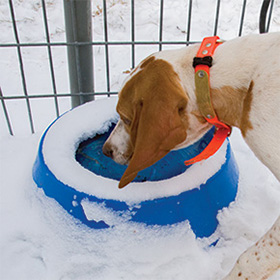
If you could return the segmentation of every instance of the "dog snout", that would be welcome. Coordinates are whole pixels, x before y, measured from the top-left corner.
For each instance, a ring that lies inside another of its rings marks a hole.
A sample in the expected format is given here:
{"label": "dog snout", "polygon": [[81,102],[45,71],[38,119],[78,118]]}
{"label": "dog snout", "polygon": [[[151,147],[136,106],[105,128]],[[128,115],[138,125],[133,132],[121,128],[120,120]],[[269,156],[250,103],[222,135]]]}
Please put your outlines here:
{"label": "dog snout", "polygon": [[102,151],[104,155],[113,159],[113,150],[111,146],[112,145],[110,145],[107,143],[106,142],[103,146]]}

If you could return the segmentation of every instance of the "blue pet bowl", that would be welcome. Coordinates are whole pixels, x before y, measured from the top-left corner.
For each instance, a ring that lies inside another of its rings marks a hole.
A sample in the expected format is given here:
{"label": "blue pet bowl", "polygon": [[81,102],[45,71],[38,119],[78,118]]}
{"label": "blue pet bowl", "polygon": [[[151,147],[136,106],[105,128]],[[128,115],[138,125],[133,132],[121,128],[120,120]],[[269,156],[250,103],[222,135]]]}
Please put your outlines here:
{"label": "blue pet bowl", "polygon": [[102,229],[114,226],[121,222],[127,222],[131,221],[148,225],[169,225],[188,220],[193,231],[197,237],[208,237],[214,233],[218,225],[217,212],[235,200],[238,184],[238,170],[228,139],[214,156],[203,162],[190,166],[185,166],[184,161],[193,157],[202,151],[213,137],[214,129],[210,130],[204,137],[190,147],[171,152],[162,159],[152,166],[140,172],[134,181],[122,190],[118,190],[118,181],[121,177],[126,167],[116,163],[102,154],[102,147],[118,118],[115,112],[116,98],[109,98],[88,103],[68,112],[52,123],[44,133],[41,139],[36,160],[33,167],[33,178],[38,187],[43,188],[46,195],[53,198],[69,213],[91,228]]}

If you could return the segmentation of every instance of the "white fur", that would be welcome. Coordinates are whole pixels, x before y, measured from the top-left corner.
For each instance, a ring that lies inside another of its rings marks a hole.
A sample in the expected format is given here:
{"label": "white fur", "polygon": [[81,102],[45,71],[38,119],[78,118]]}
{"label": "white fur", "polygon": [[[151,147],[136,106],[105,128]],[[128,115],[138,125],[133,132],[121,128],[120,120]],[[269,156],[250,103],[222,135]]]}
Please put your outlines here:
{"label": "white fur", "polygon": [[[262,35],[252,35],[240,38],[224,43],[217,48],[213,57],[214,64],[210,70],[211,88],[220,88],[224,86],[229,86],[235,88],[249,88],[250,83],[254,80],[253,95],[250,114],[250,119],[253,129],[249,129],[244,139],[255,154],[274,174],[280,182],[280,53],[280,32]],[[229,280],[238,279],[256,280],[265,279],[280,267],[280,217],[273,226],[260,241],[245,252],[239,259],[232,271],[225,279]],[[196,102],[194,79],[194,70],[192,66],[192,61],[200,45],[194,45],[178,50],[163,51],[154,55],[158,59],[163,59],[170,63],[179,76],[183,87],[190,100],[185,111],[189,114],[189,126],[186,140],[175,148],[181,148],[189,145],[201,137],[209,127],[198,122],[190,112],[198,110]],[[119,123],[107,142],[114,147],[115,160],[121,163],[126,161],[125,154],[129,137],[123,126]]]}
{"label": "white fur", "polygon": [[129,135],[125,129],[124,124],[122,120],[119,120],[114,129],[107,140],[106,143],[110,143],[110,146],[112,150],[114,157],[114,161],[115,161],[120,164],[127,164],[129,160],[129,156],[127,156],[128,143],[130,139]]}

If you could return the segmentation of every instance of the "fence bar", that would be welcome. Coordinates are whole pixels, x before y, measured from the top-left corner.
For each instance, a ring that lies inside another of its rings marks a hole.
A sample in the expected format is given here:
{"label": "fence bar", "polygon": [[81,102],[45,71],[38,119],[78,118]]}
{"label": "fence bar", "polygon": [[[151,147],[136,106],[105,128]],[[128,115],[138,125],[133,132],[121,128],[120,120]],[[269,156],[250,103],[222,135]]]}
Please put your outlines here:
{"label": "fence bar", "polygon": [[268,11],[269,5],[271,0],[264,0],[262,4],[259,20],[259,31],[260,33],[264,33],[267,32],[266,23],[267,9]]}
{"label": "fence bar", "polygon": [[244,0],[243,3],[241,16],[240,25],[239,32],[238,36],[241,36],[242,34],[243,27],[245,14],[246,6],[246,4],[247,0]]}
{"label": "fence bar", "polygon": [[[110,78],[109,63],[109,59],[108,44],[106,44],[105,47],[105,51],[106,69],[106,75],[107,87],[107,91],[110,92]],[[103,0],[103,10],[104,28],[104,36],[105,42],[108,42],[108,36],[107,19],[107,13],[106,0]],[[110,94],[107,95],[110,96]]]}
{"label": "fence bar", "polygon": [[189,0],[188,14],[188,18],[187,31],[187,47],[190,43],[190,36],[191,24],[192,8],[192,0]]}
{"label": "fence bar", "polygon": [[271,21],[273,8],[274,0],[271,0],[270,11],[269,10],[269,15],[266,28],[266,32],[269,32],[269,29]]}
{"label": "fence bar", "polygon": [[[0,44],[0,47],[45,47],[50,45],[51,46],[81,46],[94,46],[115,45],[159,45],[160,43],[163,45],[186,44],[186,41],[111,41],[107,42],[97,41],[95,42],[74,42],[70,43],[70,42],[66,43],[62,42],[42,43],[14,43]],[[188,43],[192,44],[202,42],[200,41],[191,41]]]}
{"label": "fence bar", "polygon": [[[22,84],[25,97],[26,96],[28,96],[24,69],[22,56],[20,47],[20,43],[18,33],[17,28],[14,11],[12,0],[9,0],[9,3],[10,11],[12,19],[14,35],[17,43],[17,50],[20,68]],[[31,107],[28,99],[26,99],[26,102],[29,120],[31,132],[33,135],[34,131],[34,127],[32,115],[31,111]]]}
{"label": "fence bar", "polygon": [[131,45],[132,65],[132,69],[135,68],[135,7],[134,0],[131,0]]}
{"label": "fence bar", "polygon": [[[53,98],[53,94],[51,93],[49,94],[40,94],[24,96],[25,95],[11,96],[1,96],[0,94],[0,100],[3,101],[1,100],[27,99],[46,98]],[[57,94],[58,99],[59,98],[64,97],[81,96],[91,96],[93,97],[97,95],[106,95],[110,94],[111,95],[118,94],[118,92],[109,92],[105,91],[107,92],[92,92],[74,93],[76,94],[68,93],[61,93]]]}
{"label": "fence bar", "polygon": [[216,14],[215,18],[214,33],[213,35],[215,36],[217,35],[218,23],[219,18],[220,4],[220,0],[217,0]]}
{"label": "fence bar", "polygon": [[159,30],[159,51],[163,50],[162,49],[162,45],[163,29],[163,16],[164,4],[164,0],[161,0],[160,3],[160,15]]}
{"label": "fence bar", "polygon": [[0,93],[1,101],[4,113],[6,120],[6,121],[10,135],[14,135],[13,132],[10,120],[6,106],[4,101],[1,86],[0,89]]}
{"label": "fence bar", "polygon": [[[85,95],[76,96],[75,93],[94,92],[93,83],[93,56],[91,44],[80,45],[76,44],[72,46],[68,45],[67,49],[68,53],[68,60],[71,94],[73,94],[72,101],[72,108],[94,99],[93,96]],[[67,42],[75,43],[78,42],[92,42],[91,7],[91,0],[64,0],[65,21]]]}
{"label": "fence bar", "polygon": [[[56,114],[57,118],[59,115],[59,108],[58,104],[57,93],[55,77],[53,62],[52,56],[51,45],[48,45],[48,53],[50,70],[52,83],[52,87],[53,89],[55,106]],[[47,14],[46,9],[45,0],[42,0],[42,7],[44,23],[46,38],[47,42],[50,43],[49,28],[48,29]]]}

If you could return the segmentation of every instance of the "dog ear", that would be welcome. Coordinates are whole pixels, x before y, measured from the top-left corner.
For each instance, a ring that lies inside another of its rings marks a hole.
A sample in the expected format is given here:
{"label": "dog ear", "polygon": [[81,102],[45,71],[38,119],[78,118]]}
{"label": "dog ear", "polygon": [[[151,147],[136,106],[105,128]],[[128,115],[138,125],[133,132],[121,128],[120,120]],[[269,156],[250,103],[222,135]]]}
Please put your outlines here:
{"label": "dog ear", "polygon": [[186,132],[188,124],[188,116],[185,110],[188,102],[188,97],[182,86],[179,76],[174,70],[171,64],[164,60],[158,59],[150,58],[140,66],[140,70],[131,78],[127,82],[119,95],[118,112],[133,120],[130,127],[130,138],[134,151],[128,166],[120,181],[119,186],[121,188],[127,185],[136,177],[138,172],[152,165],[165,156],[171,150],[186,139]]}
{"label": "dog ear", "polygon": [[138,172],[152,165],[162,158],[172,149],[177,145],[184,141],[186,137],[186,126],[184,121],[182,121],[182,115],[181,106],[178,105],[171,102],[156,101],[152,105],[150,100],[148,104],[146,104],[141,101],[136,106],[135,114],[131,128],[131,140],[134,147],[134,152],[129,164],[120,181],[119,188],[123,188],[128,184],[136,177]]}

